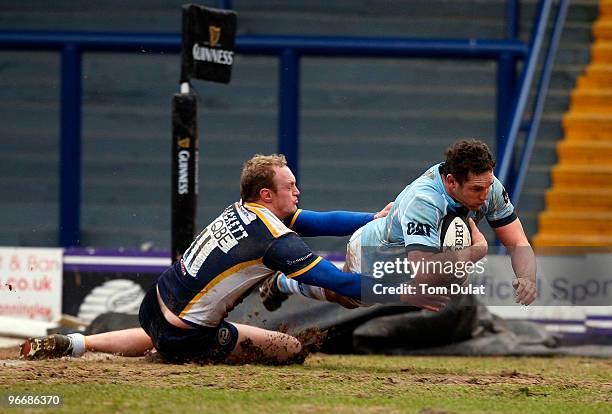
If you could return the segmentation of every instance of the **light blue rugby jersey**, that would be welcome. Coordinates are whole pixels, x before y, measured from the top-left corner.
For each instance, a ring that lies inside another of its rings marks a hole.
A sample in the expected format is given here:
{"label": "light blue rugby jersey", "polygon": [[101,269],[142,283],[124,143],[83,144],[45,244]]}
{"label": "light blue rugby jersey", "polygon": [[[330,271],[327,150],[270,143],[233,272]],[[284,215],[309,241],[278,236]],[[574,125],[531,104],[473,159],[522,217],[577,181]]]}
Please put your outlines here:
{"label": "light blue rugby jersey", "polygon": [[[452,199],[445,190],[439,170],[442,163],[433,166],[410,184],[398,195],[390,212],[387,217],[375,220],[364,226],[361,235],[361,241],[362,247],[404,247],[408,250],[440,250],[440,226],[443,219],[450,211],[458,213],[468,210],[459,203]],[[516,219],[513,206],[504,187],[495,177],[487,200],[481,208],[475,212],[471,211],[467,214],[477,222],[484,217],[493,228],[500,227],[510,223]]]}

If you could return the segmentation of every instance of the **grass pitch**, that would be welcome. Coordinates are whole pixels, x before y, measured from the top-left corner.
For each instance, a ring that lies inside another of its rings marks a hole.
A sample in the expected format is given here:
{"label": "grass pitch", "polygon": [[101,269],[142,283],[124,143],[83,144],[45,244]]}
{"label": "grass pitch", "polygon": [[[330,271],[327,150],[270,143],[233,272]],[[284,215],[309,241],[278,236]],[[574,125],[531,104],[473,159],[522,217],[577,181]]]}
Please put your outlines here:
{"label": "grass pitch", "polygon": [[[584,358],[510,358],[347,356],[312,355],[301,365],[278,367],[253,365],[227,366],[171,365],[147,362],[142,358],[127,358],[93,354],[79,359],[67,358],[51,361],[23,361],[12,359],[0,359],[0,384],[4,401],[0,407],[0,412],[14,413],[50,410],[54,412],[83,413],[132,412],[136,413],[167,412],[226,412],[241,413],[245,412],[308,413],[316,412],[363,413],[391,413],[400,412],[430,414],[457,413],[610,413],[612,404],[612,360]],[[60,409],[6,408],[7,395],[36,395],[61,395],[64,403]]]}

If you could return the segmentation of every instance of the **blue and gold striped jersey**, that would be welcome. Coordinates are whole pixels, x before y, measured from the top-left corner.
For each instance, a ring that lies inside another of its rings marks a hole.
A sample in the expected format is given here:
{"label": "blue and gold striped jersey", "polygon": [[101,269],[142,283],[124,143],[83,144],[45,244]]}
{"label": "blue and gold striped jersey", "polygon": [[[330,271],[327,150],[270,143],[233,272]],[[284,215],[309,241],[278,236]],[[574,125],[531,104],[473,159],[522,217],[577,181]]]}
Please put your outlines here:
{"label": "blue and gold striped jersey", "polygon": [[254,203],[235,203],[229,206],[198,235],[183,255],[181,259],[159,277],[158,286],[161,297],[168,308],[185,322],[192,325],[215,326],[250,292],[257,283],[279,271],[291,277],[296,277],[314,267],[321,259],[301,240],[297,234],[265,207]]}

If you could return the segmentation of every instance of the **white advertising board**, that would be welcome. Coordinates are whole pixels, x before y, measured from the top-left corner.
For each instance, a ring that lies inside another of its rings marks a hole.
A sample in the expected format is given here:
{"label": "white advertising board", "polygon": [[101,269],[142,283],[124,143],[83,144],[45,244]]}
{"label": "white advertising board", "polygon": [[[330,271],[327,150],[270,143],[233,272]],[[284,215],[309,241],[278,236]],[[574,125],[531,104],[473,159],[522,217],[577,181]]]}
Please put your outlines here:
{"label": "white advertising board", "polygon": [[63,263],[63,250],[59,248],[36,248],[0,247],[0,317],[31,320],[49,322],[58,320],[61,316]]}

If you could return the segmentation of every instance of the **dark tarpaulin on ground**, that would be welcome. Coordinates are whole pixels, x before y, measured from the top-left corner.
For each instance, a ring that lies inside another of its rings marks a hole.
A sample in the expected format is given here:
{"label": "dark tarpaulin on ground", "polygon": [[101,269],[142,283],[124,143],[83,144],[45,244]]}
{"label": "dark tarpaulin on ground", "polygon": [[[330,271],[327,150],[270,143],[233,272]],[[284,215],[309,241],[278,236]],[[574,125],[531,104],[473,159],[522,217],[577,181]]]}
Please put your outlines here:
{"label": "dark tarpaulin on ground", "polygon": [[[348,310],[338,305],[309,299],[299,296],[292,296],[276,312],[268,312],[261,304],[258,293],[255,291],[227,317],[229,321],[297,334],[312,327],[328,331],[320,351],[330,353],[391,354],[398,355],[569,355],[612,356],[612,345],[561,346],[560,337],[547,332],[541,324],[525,321],[508,321],[491,314],[484,306],[479,306],[474,296],[464,296],[440,312],[436,313],[405,306],[376,305],[371,307]],[[104,314],[95,319],[86,332],[95,333],[138,326],[137,315]]]}
{"label": "dark tarpaulin on ground", "polygon": [[322,352],[339,353],[391,354],[401,355],[420,354],[475,355],[525,355],[553,353],[559,346],[559,338],[548,333],[543,326],[534,323],[519,321],[508,322],[489,313],[486,308],[477,304],[475,297],[467,295],[456,300],[440,312],[433,312],[411,307],[380,305],[349,310],[334,304],[311,300],[294,295],[277,311],[269,312],[264,309],[256,295],[251,295],[231,314],[229,319],[239,323],[251,324],[269,329],[285,328],[288,333],[295,334],[305,329],[313,327],[328,331],[328,338],[323,345]]}

